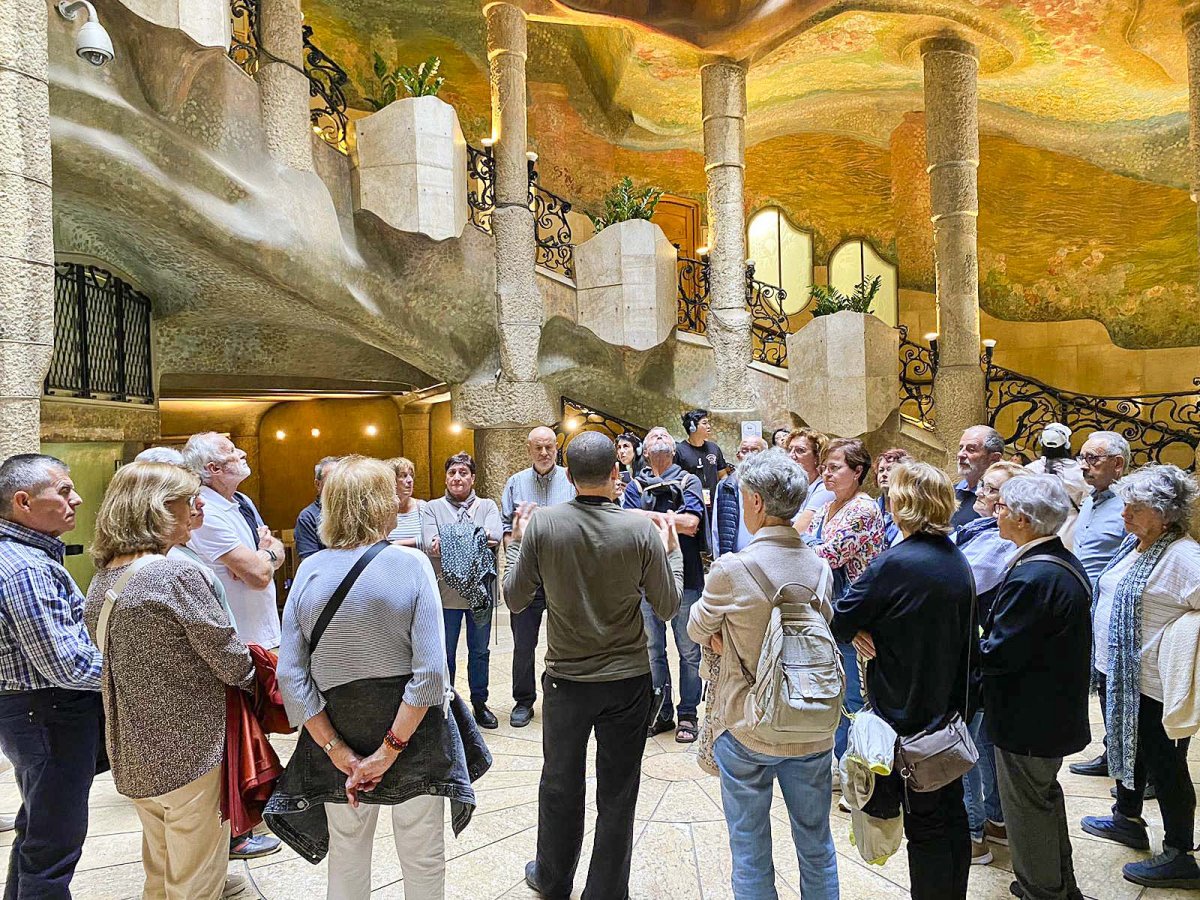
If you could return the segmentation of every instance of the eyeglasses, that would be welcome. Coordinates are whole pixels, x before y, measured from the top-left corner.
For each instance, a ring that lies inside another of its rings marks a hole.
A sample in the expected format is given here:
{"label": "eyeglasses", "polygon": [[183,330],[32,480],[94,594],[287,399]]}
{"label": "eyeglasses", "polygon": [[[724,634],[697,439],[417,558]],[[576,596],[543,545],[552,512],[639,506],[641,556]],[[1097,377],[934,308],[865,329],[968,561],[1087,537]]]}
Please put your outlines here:
{"label": "eyeglasses", "polygon": [[1080,453],[1076,458],[1079,463],[1088,465],[1089,467],[1098,465],[1102,460],[1116,456],[1116,454],[1084,454]]}
{"label": "eyeglasses", "polygon": [[1001,500],[997,500],[994,506],[994,510],[998,512],[998,511],[1002,509],[1008,511],[1010,508],[1006,503]]}
{"label": "eyeglasses", "polygon": [[196,504],[200,497],[199,493],[189,496],[187,499],[189,509],[194,510],[196,509]]}

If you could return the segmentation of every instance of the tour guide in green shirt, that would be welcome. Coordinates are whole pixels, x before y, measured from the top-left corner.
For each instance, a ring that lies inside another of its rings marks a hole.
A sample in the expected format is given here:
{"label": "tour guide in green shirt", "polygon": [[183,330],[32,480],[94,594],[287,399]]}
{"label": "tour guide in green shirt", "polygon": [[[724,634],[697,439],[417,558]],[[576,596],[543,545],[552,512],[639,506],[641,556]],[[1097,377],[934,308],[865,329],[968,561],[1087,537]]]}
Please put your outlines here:
{"label": "tour guide in green shirt", "polygon": [[588,431],[573,438],[566,451],[568,475],[579,493],[574,500],[534,511],[534,504],[521,504],[514,518],[504,583],[506,602],[515,614],[526,608],[540,589],[544,590],[547,620],[547,646],[543,684],[543,767],[539,790],[539,821],[536,859],[525,866],[526,883],[535,891],[548,898],[569,897],[584,833],[585,759],[589,735],[595,729],[598,815],[585,896],[599,898],[627,897],[634,819],[646,733],[652,711],[652,682],[640,604],[643,594],[658,616],[667,621],[678,612],[682,593],[683,566],[672,513],[653,520],[622,509],[611,501],[620,479],[614,443],[602,433]]}

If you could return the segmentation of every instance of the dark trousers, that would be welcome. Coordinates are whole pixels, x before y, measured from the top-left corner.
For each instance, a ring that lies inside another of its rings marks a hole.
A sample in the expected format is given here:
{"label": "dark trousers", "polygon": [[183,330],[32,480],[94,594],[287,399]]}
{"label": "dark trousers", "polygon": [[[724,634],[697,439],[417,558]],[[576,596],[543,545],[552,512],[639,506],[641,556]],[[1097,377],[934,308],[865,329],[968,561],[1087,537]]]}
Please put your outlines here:
{"label": "dark trousers", "polygon": [[1064,795],[1057,778],[1063,759],[1018,755],[996,747],[997,777],[1005,816],[1014,873],[1024,889],[1024,896],[1030,900],[1071,900],[1080,894],[1074,875],[1072,852],[1066,817]]}
{"label": "dark trousers", "polygon": [[487,703],[488,695],[490,655],[489,645],[491,626],[491,616],[482,624],[476,622],[474,615],[470,610],[452,609],[443,609],[448,670],[452,684],[455,680],[457,647],[464,620],[466,624],[466,638],[468,653],[467,675],[471,702],[475,704]]}
{"label": "dark trousers", "polygon": [[88,825],[88,798],[101,746],[103,714],[100,693],[54,688],[0,695],[0,747],[12,763],[22,802],[17,815],[4,896],[5,900],[69,900],[70,883],[80,856]]}
{"label": "dark trousers", "polygon": [[1193,847],[1196,795],[1189,773],[1187,756],[1190,739],[1172,741],[1166,734],[1162,724],[1163,704],[1156,700],[1140,695],[1133,786],[1117,781],[1117,800],[1113,810],[1128,818],[1137,818],[1142,815],[1144,790],[1148,780],[1153,782],[1164,826],[1164,846],[1187,852]]}
{"label": "dark trousers", "polygon": [[925,793],[907,792],[904,825],[910,871],[911,893],[913,900],[965,900],[971,859],[971,852],[968,822],[963,800],[962,778],[936,791]]}
{"label": "dark trousers", "polygon": [[539,814],[537,848],[537,878],[543,894],[549,900],[564,900],[570,896],[584,834],[585,766],[589,736],[594,728],[596,737],[596,799],[598,814],[595,828],[592,860],[583,897],[589,900],[624,900],[628,895],[635,808],[639,790],[641,763],[651,711],[652,683],[650,674],[609,682],[578,682],[557,678],[546,672],[543,676],[543,767],[539,789]]}
{"label": "dark trousers", "polygon": [[518,704],[533,705],[537,697],[535,671],[535,654],[546,606],[544,594],[540,590],[532,603],[521,612],[512,614],[510,620],[514,643],[513,658],[513,699]]}

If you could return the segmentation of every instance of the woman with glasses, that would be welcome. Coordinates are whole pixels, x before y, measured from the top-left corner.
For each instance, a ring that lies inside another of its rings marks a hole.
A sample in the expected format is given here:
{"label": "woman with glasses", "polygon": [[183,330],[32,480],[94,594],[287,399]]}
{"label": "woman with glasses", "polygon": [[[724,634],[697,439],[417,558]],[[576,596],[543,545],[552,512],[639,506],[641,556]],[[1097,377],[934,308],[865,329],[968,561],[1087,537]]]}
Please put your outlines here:
{"label": "woman with glasses", "polygon": [[101,691],[106,715],[106,743],[117,791],[132,799],[143,827],[144,897],[213,898],[221,896],[228,862],[229,826],[220,816],[221,772],[226,740],[226,686],[248,687],[254,679],[254,663],[207,579],[192,561],[169,556],[171,550],[187,542],[195,514],[202,513],[199,476],[171,464],[135,461],[117,471],[98,510],[93,553],[98,569],[88,592],[84,616],[92,638],[104,654]]}
{"label": "woman with glasses", "polygon": [[1048,474],[1057,477],[1068,494],[1071,506],[1067,519],[1058,532],[1068,550],[1072,548],[1075,526],[1081,505],[1089,493],[1089,488],[1082,474],[1080,463],[1072,456],[1071,447],[1072,431],[1065,425],[1054,421],[1044,428],[1039,437],[1041,456],[1025,466],[1034,474]]}
{"label": "woman with glasses", "polygon": [[888,507],[887,496],[891,469],[899,462],[907,461],[911,458],[907,452],[900,448],[893,448],[883,452],[876,458],[874,469],[876,485],[880,492],[877,502],[884,522],[886,546],[892,546],[900,537],[899,527],[895,524]]}
{"label": "woman with glasses", "polygon": [[785,449],[792,460],[801,466],[809,482],[808,494],[793,523],[798,532],[803,536],[809,528],[817,512],[834,499],[833,494],[825,485],[821,468],[829,438],[821,432],[806,428],[798,428],[788,433]]}

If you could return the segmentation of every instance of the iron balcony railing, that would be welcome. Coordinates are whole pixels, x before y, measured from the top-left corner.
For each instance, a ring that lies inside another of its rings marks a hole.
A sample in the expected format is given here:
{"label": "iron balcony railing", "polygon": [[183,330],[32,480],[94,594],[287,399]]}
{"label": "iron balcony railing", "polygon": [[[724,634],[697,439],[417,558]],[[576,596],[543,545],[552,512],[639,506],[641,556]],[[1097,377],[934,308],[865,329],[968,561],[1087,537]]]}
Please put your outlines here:
{"label": "iron balcony railing", "polygon": [[[787,368],[786,338],[791,326],[783,308],[787,295],[786,289],[755,279],[755,265],[748,262],[745,272],[746,307],[752,314],[752,359],[773,366]],[[697,259],[680,256],[677,262],[677,327],[681,331],[703,335],[707,333],[709,312],[711,307],[711,276],[708,257]]]}
{"label": "iron balcony railing", "polygon": [[154,402],[151,356],[151,303],[149,298],[112,273],[98,267],[73,263],[58,263],[55,269],[55,334],[52,361],[43,387],[46,395],[147,404]]}

